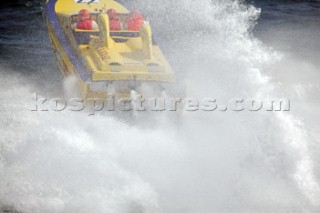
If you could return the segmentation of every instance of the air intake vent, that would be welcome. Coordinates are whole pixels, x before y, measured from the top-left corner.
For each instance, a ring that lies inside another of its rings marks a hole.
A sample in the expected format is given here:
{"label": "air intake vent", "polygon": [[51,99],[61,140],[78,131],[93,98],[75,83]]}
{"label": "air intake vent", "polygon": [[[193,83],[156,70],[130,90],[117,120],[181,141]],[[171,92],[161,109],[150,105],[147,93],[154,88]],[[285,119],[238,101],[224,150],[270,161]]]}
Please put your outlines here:
{"label": "air intake vent", "polygon": [[117,62],[113,62],[108,65],[112,66],[121,66],[121,64]]}
{"label": "air intake vent", "polygon": [[128,39],[118,38],[113,38],[113,40],[117,43],[124,43],[128,41]]}

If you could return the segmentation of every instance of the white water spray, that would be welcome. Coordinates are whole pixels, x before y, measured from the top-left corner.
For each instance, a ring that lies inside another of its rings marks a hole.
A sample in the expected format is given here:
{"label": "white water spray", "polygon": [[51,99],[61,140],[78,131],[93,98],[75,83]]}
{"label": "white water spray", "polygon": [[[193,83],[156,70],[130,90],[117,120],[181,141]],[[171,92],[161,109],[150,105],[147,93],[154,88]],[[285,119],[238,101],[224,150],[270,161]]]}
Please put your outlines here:
{"label": "white water spray", "polygon": [[[315,165],[308,144],[310,137],[297,118],[290,114],[263,112],[259,113],[207,112],[187,113],[178,124],[168,122],[171,120],[138,120],[136,125],[125,123],[115,117],[98,115],[89,118],[86,113],[50,112],[30,112],[33,105],[33,92],[37,91],[27,79],[20,80],[13,75],[0,76],[4,90],[1,91],[2,103],[1,133],[0,174],[0,204],[13,206],[24,213],[45,212],[66,212],[70,213],[89,212],[134,213],[163,212],[167,213],[248,212],[303,211],[316,212],[319,208],[319,177],[314,173]],[[186,82],[187,96],[200,98],[213,97],[222,100],[238,97],[247,98],[279,98],[278,86],[270,82],[264,72],[281,59],[280,54],[273,52],[252,36],[250,32],[259,15],[259,10],[251,6],[247,7],[237,1],[208,1],[174,1],[166,0],[141,2],[138,4],[148,15],[161,46],[165,50],[179,77]]]}

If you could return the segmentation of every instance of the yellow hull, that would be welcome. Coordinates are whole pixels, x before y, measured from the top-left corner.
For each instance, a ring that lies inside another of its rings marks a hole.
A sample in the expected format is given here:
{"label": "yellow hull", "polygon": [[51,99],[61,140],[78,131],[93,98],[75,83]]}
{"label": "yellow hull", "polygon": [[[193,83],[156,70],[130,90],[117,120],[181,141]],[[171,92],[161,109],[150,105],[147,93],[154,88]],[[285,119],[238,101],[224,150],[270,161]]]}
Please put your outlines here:
{"label": "yellow hull", "polygon": [[[140,31],[129,31],[124,29],[119,31],[109,31],[109,19],[105,12],[111,8],[116,9],[122,22],[129,15],[129,11],[119,3],[113,0],[96,0],[89,4],[84,2],[89,0],[48,0],[46,4],[47,21],[50,39],[58,64],[63,76],[65,77],[71,74],[77,76],[79,88],[83,97],[86,98],[94,96],[103,97],[110,95],[109,86],[114,84],[118,94],[128,92],[136,85],[144,82],[164,84],[176,82],[175,75],[164,55],[153,39],[150,25],[146,22]],[[100,30],[94,31],[86,31],[74,29],[72,27],[78,19],[78,12],[82,9],[89,9],[91,16],[98,24]]]}

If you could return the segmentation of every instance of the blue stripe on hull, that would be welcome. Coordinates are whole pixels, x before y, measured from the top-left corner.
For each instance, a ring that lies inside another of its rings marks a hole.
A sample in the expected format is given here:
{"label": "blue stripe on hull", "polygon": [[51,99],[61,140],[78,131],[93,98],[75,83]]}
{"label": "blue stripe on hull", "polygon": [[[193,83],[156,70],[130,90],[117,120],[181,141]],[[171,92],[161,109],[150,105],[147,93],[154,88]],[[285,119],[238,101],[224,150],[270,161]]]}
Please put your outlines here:
{"label": "blue stripe on hull", "polygon": [[64,51],[73,65],[75,69],[75,70],[79,75],[83,81],[91,81],[91,79],[88,75],[83,63],[74,49],[70,43],[59,21],[55,11],[55,5],[57,1],[58,0],[49,0],[47,4],[46,5],[46,13],[48,21],[50,24],[54,32]]}

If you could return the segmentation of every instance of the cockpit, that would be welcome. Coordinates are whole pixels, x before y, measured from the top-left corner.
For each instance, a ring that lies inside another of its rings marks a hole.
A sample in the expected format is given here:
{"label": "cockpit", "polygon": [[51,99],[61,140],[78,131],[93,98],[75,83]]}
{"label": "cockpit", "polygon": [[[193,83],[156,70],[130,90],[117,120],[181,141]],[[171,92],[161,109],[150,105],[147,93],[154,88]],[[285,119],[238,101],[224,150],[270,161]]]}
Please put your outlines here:
{"label": "cockpit", "polygon": [[[140,29],[144,22],[143,18],[138,21],[142,21],[138,27],[137,25],[133,26],[132,23],[133,17],[132,13],[128,14],[124,14],[116,13],[117,20],[111,19],[109,14],[109,27],[108,31],[111,37],[115,42],[120,43],[125,43],[128,39],[140,36]],[[75,38],[78,44],[82,44],[84,45],[88,44],[92,37],[99,37],[100,35],[101,27],[99,23],[99,15],[104,13],[90,13],[91,20],[98,23],[98,30],[89,30],[77,29],[77,24],[80,20],[80,15],[76,14],[71,16],[71,28],[73,32]]]}

